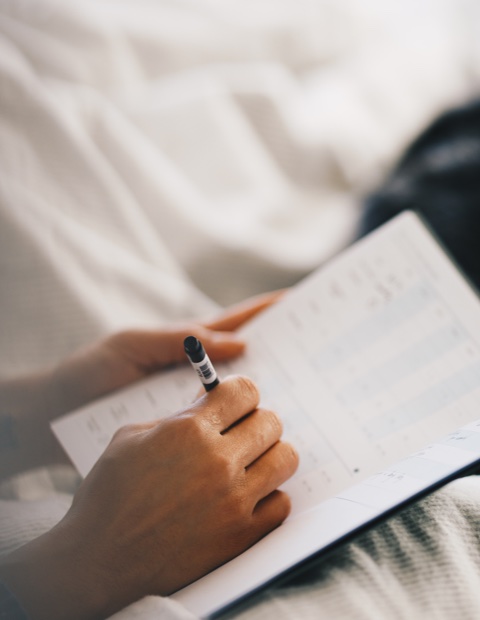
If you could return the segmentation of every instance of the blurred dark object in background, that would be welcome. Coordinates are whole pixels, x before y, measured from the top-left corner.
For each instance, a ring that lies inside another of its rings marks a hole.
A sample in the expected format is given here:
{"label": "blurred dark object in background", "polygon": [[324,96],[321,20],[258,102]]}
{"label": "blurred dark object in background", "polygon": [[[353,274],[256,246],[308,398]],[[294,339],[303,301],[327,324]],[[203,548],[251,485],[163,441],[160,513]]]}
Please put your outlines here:
{"label": "blurred dark object in background", "polygon": [[366,201],[365,212],[360,224],[359,237],[365,234],[404,210],[411,209],[422,215],[473,283],[480,289],[480,100],[446,113],[433,123],[408,149],[384,185]]}

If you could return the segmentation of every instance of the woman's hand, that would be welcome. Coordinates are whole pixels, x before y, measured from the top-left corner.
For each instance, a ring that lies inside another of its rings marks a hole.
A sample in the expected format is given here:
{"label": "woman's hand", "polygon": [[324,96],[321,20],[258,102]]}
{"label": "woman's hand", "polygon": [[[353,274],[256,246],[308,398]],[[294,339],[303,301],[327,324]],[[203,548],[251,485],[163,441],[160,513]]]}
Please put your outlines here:
{"label": "woman's hand", "polygon": [[131,383],[172,364],[186,361],[182,340],[188,335],[193,335],[201,339],[212,361],[231,358],[241,353],[246,345],[233,332],[249,319],[276,301],[283,292],[273,292],[256,297],[226,311],[214,321],[203,323],[185,323],[154,331],[138,330],[125,331],[111,336],[93,345],[65,360],[54,369],[41,372],[36,375],[0,383],[0,480],[24,470],[55,463],[69,462],[50,429],[51,420],[62,414],[81,406],[107,393]]}
{"label": "woman's hand", "polygon": [[213,362],[232,358],[242,353],[246,344],[235,334],[235,330],[255,315],[278,300],[283,293],[279,291],[258,296],[231,308],[223,313],[214,321],[203,323],[181,323],[159,330],[138,330],[124,331],[111,336],[68,359],[59,366],[54,373],[52,386],[53,390],[52,407],[56,415],[71,410],[105,394],[129,384],[173,364],[186,361],[183,343],[185,336],[192,335],[200,339]]}
{"label": "woman's hand", "polygon": [[119,431],[82,484],[67,515],[53,530],[9,556],[0,570],[0,576],[18,597],[32,620],[83,619],[104,618],[147,594],[170,594],[239,554],[281,523],[289,513],[290,503],[287,496],[276,489],[293,474],[298,464],[297,454],[291,446],[280,441],[281,423],[273,412],[258,408],[259,394],[254,384],[244,377],[230,377],[175,416],[148,424],[128,426]]}

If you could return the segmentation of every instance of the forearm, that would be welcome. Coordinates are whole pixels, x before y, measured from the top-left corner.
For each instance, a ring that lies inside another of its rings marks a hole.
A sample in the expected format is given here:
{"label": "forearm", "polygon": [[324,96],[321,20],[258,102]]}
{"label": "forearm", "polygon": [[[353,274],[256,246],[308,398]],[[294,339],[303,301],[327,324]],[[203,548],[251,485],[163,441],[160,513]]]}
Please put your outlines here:
{"label": "forearm", "polygon": [[29,620],[99,620],[108,616],[119,609],[110,607],[108,588],[97,565],[88,558],[78,536],[68,536],[68,532],[62,532],[62,523],[59,526],[9,555],[0,562],[0,581],[5,583],[26,613]]}
{"label": "forearm", "polygon": [[58,462],[66,462],[66,458],[53,435],[50,429],[49,423],[52,418],[59,413],[50,389],[50,374],[46,372],[33,376],[0,382],[0,478],[6,478],[20,472],[33,468]]}

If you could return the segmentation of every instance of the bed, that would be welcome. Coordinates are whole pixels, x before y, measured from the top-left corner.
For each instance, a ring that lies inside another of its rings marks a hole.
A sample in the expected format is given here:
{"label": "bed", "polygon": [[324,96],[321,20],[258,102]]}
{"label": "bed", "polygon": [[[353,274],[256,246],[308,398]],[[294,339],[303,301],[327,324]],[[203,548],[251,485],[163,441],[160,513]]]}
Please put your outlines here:
{"label": "bed", "polygon": [[[354,239],[364,196],[380,182],[410,140],[438,113],[479,93],[480,69],[477,29],[480,8],[473,0],[409,1],[401,3],[369,0],[361,5],[350,0],[182,0],[86,0],[80,4],[67,0],[0,0],[0,317],[0,371],[5,378],[55,362],[87,342],[123,327],[160,325],[172,320],[211,315],[219,308],[256,293],[293,284]],[[233,618],[427,618],[478,617],[480,610],[479,482],[473,477],[458,481],[342,548],[281,588],[271,588],[244,610],[232,611]],[[5,553],[49,528],[67,511],[78,477],[69,467],[31,472],[4,483],[0,490],[0,552]],[[192,618],[187,611],[168,599],[150,597],[117,614],[118,618]]]}

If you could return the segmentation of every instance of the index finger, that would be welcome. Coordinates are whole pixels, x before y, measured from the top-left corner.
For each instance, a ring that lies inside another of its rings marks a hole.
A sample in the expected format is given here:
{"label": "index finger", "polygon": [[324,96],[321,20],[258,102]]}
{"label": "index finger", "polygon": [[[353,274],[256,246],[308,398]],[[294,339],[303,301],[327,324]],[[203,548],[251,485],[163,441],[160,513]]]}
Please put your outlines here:
{"label": "index finger", "polygon": [[233,331],[242,325],[257,314],[270,306],[276,302],[285,294],[285,289],[261,294],[235,305],[223,312],[221,316],[214,320],[203,324],[204,326],[212,330],[219,331]]}
{"label": "index finger", "polygon": [[212,390],[206,393],[195,402],[195,407],[198,407],[197,417],[202,418],[220,433],[224,432],[243,417],[255,410],[258,405],[260,397],[258,389],[253,381],[244,376],[235,375],[227,377]]}

